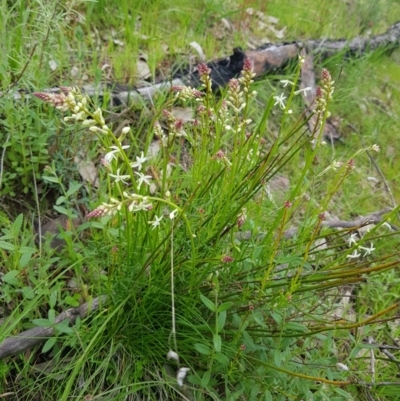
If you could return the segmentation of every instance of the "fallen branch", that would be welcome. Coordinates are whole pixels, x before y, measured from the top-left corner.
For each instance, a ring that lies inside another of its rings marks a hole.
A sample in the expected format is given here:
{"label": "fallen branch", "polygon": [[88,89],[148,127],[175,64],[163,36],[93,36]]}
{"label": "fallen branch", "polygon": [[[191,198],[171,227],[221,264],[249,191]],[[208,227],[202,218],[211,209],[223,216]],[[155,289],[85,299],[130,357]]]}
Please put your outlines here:
{"label": "fallen branch", "polygon": [[[322,225],[332,228],[352,228],[356,229],[362,227],[372,224],[377,224],[383,221],[383,215],[392,211],[392,208],[385,208],[385,209],[370,214],[366,216],[361,216],[353,220],[349,221],[334,219],[322,222]],[[392,224],[388,223],[392,230],[398,231],[399,229],[398,227]]]}
{"label": "fallen branch", "polygon": [[[209,68],[211,68],[211,76],[215,89],[225,86],[231,78],[238,76],[242,69],[244,60],[249,57],[253,64],[256,78],[283,68],[289,62],[297,58],[302,49],[305,49],[315,57],[322,59],[330,57],[339,53],[343,53],[343,58],[356,57],[373,50],[380,48],[394,48],[400,44],[400,21],[390,27],[384,34],[369,38],[357,37],[351,40],[340,39],[336,40],[310,40],[279,44],[266,44],[255,50],[244,51],[237,47],[231,56],[222,58],[208,63]],[[161,90],[167,90],[174,86],[186,85],[198,87],[200,83],[197,67],[191,70],[186,70],[175,73],[171,80],[143,87],[128,87],[121,85],[102,84],[98,85],[87,85],[82,88],[89,96],[100,96],[110,92],[113,105],[117,105],[152,99],[155,94]],[[28,91],[21,90],[13,94],[14,100],[29,97]],[[43,89],[44,92],[58,93],[60,88]],[[1,91],[0,96],[5,95]]]}
{"label": "fallen branch", "polygon": [[[54,336],[55,332],[54,327],[35,327],[8,338],[3,341],[0,345],[0,360],[12,355],[18,354],[45,341],[50,337]],[[69,320],[70,324],[74,324],[78,317],[83,318],[92,312],[98,310],[100,306],[104,304],[107,300],[107,296],[101,296],[79,306],[79,307],[66,310],[56,317],[54,324],[60,323],[65,320]]]}
{"label": "fallen branch", "polygon": [[[316,88],[316,82],[314,70],[313,56],[307,53],[306,49],[303,49],[301,53],[304,58],[304,62],[301,68],[301,79],[300,88],[302,90],[302,95],[306,108],[305,115],[307,119],[307,122],[310,133],[315,135],[319,132],[319,128],[316,126],[318,122],[318,117],[312,110],[312,106],[315,98]],[[340,134],[328,118],[325,123],[323,129],[323,136],[332,143],[340,138]],[[311,88],[311,90],[303,90],[307,88]]]}

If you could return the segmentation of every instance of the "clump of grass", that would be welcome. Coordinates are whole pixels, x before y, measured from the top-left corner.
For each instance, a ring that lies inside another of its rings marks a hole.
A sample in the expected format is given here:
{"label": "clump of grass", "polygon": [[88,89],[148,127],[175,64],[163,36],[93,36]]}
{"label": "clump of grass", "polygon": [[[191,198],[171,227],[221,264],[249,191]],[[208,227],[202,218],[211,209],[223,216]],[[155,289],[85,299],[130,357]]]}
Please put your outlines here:
{"label": "clump of grass", "polygon": [[[151,399],[261,399],[283,400],[287,397],[350,398],[352,390],[370,378],[352,369],[352,353],[340,343],[355,330],[366,330],[376,320],[390,316],[397,304],[384,305],[379,312],[347,321],[337,317],[338,292],[343,286],[365,281],[368,275],[391,269],[396,265],[396,257],[384,245],[384,228],[381,223],[357,240],[344,241],[345,232],[329,229],[324,223],[327,207],[353,169],[357,158],[367,150],[380,150],[375,144],[358,150],[349,159],[325,165],[316,164],[315,160],[323,147],[322,133],[335,85],[328,71],[324,69],[315,107],[318,122],[310,136],[302,118],[292,124],[290,105],[297,91],[298,67],[287,99],[272,92],[260,122],[251,120],[251,104],[257,94],[251,88],[253,74],[248,59],[240,78],[231,80],[225,94],[219,99],[212,92],[208,66],[200,64],[199,71],[203,85],[202,90],[184,87],[173,88],[172,96],[157,113],[166,123],[155,122],[153,132],[160,144],[160,151],[152,154],[138,142],[127,125],[117,137],[106,123],[101,110],[76,88],[61,88],[62,94],[36,93],[37,97],[71,114],[63,118],[66,123],[77,123],[95,135],[105,152],[102,162],[105,174],[96,202],[87,216],[86,228],[90,228],[98,243],[88,242],[84,254],[76,263],[96,263],[96,256],[88,249],[98,249],[103,258],[97,257],[100,272],[91,271],[86,278],[90,281],[99,276],[99,282],[89,290],[92,294],[107,293],[110,301],[108,309],[91,321],[79,322],[77,330],[52,341],[45,350],[57,345],[53,353],[58,363],[53,372],[42,379],[41,390],[56,391],[58,399],[101,397],[116,399],[145,396]],[[297,154],[302,154],[299,178],[281,204],[274,203],[265,187]],[[195,121],[186,123],[174,117],[171,107],[178,101],[196,108]],[[268,135],[267,124],[275,105],[281,113],[280,131],[274,140]],[[62,373],[63,385],[54,390],[53,378]],[[142,149],[133,158],[129,147]],[[68,356],[73,362],[61,365]],[[83,266],[75,275],[83,275]]]}

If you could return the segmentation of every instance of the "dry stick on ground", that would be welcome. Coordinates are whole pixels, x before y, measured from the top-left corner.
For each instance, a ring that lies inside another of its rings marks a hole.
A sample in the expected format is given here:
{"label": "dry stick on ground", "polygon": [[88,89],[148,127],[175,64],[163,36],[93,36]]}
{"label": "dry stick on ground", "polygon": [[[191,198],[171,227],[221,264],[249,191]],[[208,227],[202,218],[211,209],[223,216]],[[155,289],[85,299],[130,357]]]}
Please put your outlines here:
{"label": "dry stick on ground", "polygon": [[[306,108],[305,116],[306,116],[310,133],[319,132],[318,128],[315,127],[318,121],[317,115],[312,110],[312,105],[315,99],[316,88],[316,84],[313,61],[313,56],[307,53],[306,49],[302,49],[301,55],[305,58],[301,68],[301,81],[300,88],[302,90],[302,95]],[[340,134],[328,118],[326,122],[325,121],[323,136],[329,140],[333,144],[334,141],[340,138]],[[306,92],[305,88],[312,88]]]}
{"label": "dry stick on ground", "polygon": [[[35,327],[8,338],[1,343],[0,344],[0,360],[12,355],[18,354],[45,341],[50,337],[52,337],[55,333],[54,327]],[[99,309],[107,300],[107,296],[101,296],[81,305],[78,307],[69,309],[63,312],[55,318],[54,325],[68,319],[70,324],[74,324],[78,317],[83,318],[87,316],[90,313]],[[4,325],[7,324],[5,321]]]}
{"label": "dry stick on ground", "polygon": [[[289,62],[297,58],[302,49],[306,49],[315,56],[323,59],[342,52],[343,58],[356,57],[361,55],[368,51],[386,47],[391,48],[399,46],[400,42],[400,21],[390,27],[386,33],[370,38],[357,37],[351,40],[310,40],[279,44],[267,44],[255,50],[247,51],[235,49],[233,55],[214,61],[209,62],[208,65],[211,69],[211,76],[215,89],[225,86],[231,78],[238,76],[242,69],[244,60],[248,57],[252,61],[256,78],[283,68]],[[146,87],[131,88],[121,85],[102,84],[98,85],[88,85],[81,88],[90,96],[101,96],[106,92],[111,94],[112,104],[126,104],[139,101],[152,99],[157,91],[169,89],[173,86],[187,85],[194,86],[199,86],[200,82],[197,67],[192,70],[180,71],[172,76],[171,80],[161,82],[155,85],[150,84]],[[14,99],[19,99],[29,96],[22,90],[13,94]],[[44,89],[44,91],[56,93],[60,92],[58,88]],[[0,92],[0,96],[5,94]]]}

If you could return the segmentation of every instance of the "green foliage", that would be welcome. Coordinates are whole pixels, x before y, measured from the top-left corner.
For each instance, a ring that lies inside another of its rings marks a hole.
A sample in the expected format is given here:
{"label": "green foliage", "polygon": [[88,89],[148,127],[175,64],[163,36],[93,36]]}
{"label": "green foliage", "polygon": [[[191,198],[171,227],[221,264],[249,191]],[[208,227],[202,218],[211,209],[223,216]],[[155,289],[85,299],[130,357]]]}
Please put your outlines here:
{"label": "green foliage", "polygon": [[[4,172],[1,187],[2,194],[34,193],[56,191],[51,207],[70,221],[78,216],[80,204],[91,211],[86,222],[76,229],[72,223],[62,228],[63,249],[53,250],[48,239],[35,243],[31,219],[19,213],[1,220],[0,254],[2,266],[0,300],[5,319],[0,340],[32,327],[54,328],[54,334],[37,349],[0,366],[1,390],[14,392],[21,399],[150,399],[279,400],[296,399],[333,400],[354,399],[362,393],[392,398],[392,390],[371,382],[369,352],[377,352],[377,345],[363,342],[370,335],[380,344],[399,333],[392,321],[398,294],[396,234],[380,223],[354,243],[349,242],[350,231],[324,227],[323,214],[327,209],[346,214],[362,201],[348,192],[361,186],[368,153],[381,136],[373,135],[341,152],[322,145],[321,128],[309,135],[296,96],[299,67],[288,77],[294,84],[284,89],[277,78],[252,84],[248,72],[218,97],[210,92],[207,73],[203,72],[204,96],[193,93],[184,99],[182,88],[170,96],[154,98],[153,125],[141,120],[136,127],[112,127],[97,104],[75,90],[70,90],[64,101],[75,117],[29,101],[17,107],[6,96],[1,98],[4,111],[2,122]],[[143,2],[152,18],[142,14],[143,35],[128,28],[137,20],[141,3],[132,11],[129,2],[70,3],[88,19],[86,25],[69,18],[68,30],[64,18],[75,14],[53,2],[49,5],[19,0],[2,15],[3,29],[11,25],[14,37],[21,37],[13,12],[38,5],[36,17],[41,10],[40,28],[26,12],[16,13],[37,28],[40,53],[30,61],[21,83],[44,87],[41,67],[50,74],[45,84],[62,81],[64,70],[51,74],[47,63],[52,58],[67,68],[65,51],[57,52],[57,46],[71,45],[70,55],[80,69],[99,81],[104,73],[86,54],[97,57],[101,52],[90,28],[100,21],[127,28],[120,32],[126,46],[118,50],[111,36],[106,39],[117,77],[134,75],[135,65],[127,62],[138,49],[152,49],[149,65],[153,73],[164,56],[161,38],[170,30],[170,53],[208,28],[209,19],[242,15],[241,7],[214,1],[175,4],[169,8],[162,1]],[[348,68],[338,85],[337,98],[327,99],[329,108],[351,120],[355,115],[372,126],[375,110],[364,118],[358,112],[359,103],[351,91],[365,91],[358,68],[369,69],[371,60],[365,59]],[[88,197],[89,189],[78,181],[77,169],[71,162],[75,154],[86,146],[106,161],[100,168],[100,188]],[[29,50],[17,42],[14,55],[1,58],[0,68],[5,88],[10,88],[29,57]],[[109,301],[91,316],[78,318],[75,324],[55,321],[58,314],[106,293]],[[290,188],[282,197],[270,192],[269,184],[279,175],[290,175]],[[394,381],[397,364],[379,357],[376,364],[383,380]],[[195,122],[182,123],[173,113],[176,105],[195,108]],[[387,9],[360,2],[360,19],[365,22]],[[318,25],[307,23],[310,34],[332,33],[335,27],[322,18]],[[148,153],[154,135],[160,143],[158,152]],[[212,55],[224,45],[213,43],[206,50]],[[317,114],[323,123],[328,116],[327,108]],[[385,217],[387,221],[396,220],[396,209]],[[341,302],[351,296],[358,300],[352,304]],[[295,3],[279,4],[282,12]],[[392,123],[382,119],[382,132]],[[56,154],[48,152],[50,143],[56,145]],[[281,93],[289,100],[279,107]],[[293,31],[303,29],[298,18]],[[322,14],[330,11],[321,1]],[[180,25],[180,31],[170,29],[172,24]],[[280,16],[288,20],[294,17],[288,13]],[[309,7],[300,9],[308,17]],[[354,291],[341,296],[347,287]]]}

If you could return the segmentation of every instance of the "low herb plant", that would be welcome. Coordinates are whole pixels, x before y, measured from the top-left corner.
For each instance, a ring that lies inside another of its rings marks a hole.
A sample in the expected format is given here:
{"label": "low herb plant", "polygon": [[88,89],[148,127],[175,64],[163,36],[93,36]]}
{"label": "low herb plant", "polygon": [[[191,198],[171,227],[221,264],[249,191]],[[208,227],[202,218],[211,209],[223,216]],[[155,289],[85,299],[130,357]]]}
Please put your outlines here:
{"label": "low herb plant", "polygon": [[[30,395],[36,392],[60,399],[119,399],[252,400],[285,400],[290,399],[337,400],[350,399],[371,379],[367,373],[353,369],[355,349],[377,319],[389,319],[397,304],[383,305],[379,313],[353,317],[340,304],[342,289],[395,266],[397,254],[385,248],[386,239],[393,235],[388,226],[381,222],[357,239],[347,230],[330,229],[324,223],[326,211],[360,156],[367,150],[379,151],[377,144],[361,149],[347,160],[338,160],[323,166],[317,162],[319,153],[324,151],[323,130],[334,91],[334,83],[328,71],[324,69],[313,112],[318,118],[311,134],[302,115],[296,121],[290,108],[295,96],[302,58],[293,81],[284,81],[288,93],[278,93],[271,88],[271,95],[261,119],[252,121],[251,105],[257,95],[251,88],[253,75],[250,61],[246,60],[241,77],[231,80],[225,93],[218,97],[211,91],[210,69],[205,65],[198,65],[203,88],[176,87],[157,113],[153,128],[154,141],[139,142],[128,126],[117,136],[106,122],[102,110],[76,88],[62,87],[60,94],[36,93],[36,97],[69,114],[63,118],[65,123],[78,123],[87,130],[88,140],[103,151],[102,165],[103,177],[98,195],[83,227],[92,233],[83,247],[74,248],[84,256],[74,261],[82,267],[75,270],[76,276],[85,275],[87,297],[108,294],[108,308],[73,327],[55,325],[57,336],[46,341],[43,352],[51,351],[58,362],[52,372],[38,377],[34,389],[23,388]],[[270,181],[285,171],[285,165],[298,160],[300,177],[286,194],[286,201],[278,202],[269,189]],[[45,326],[54,325],[56,297],[50,292],[45,318],[37,318],[31,323]],[[197,111],[193,121],[185,122],[174,117],[173,106],[178,103],[192,106]],[[279,133],[274,137],[268,125],[273,110],[281,115]],[[12,286],[21,269],[15,266],[16,274],[3,277],[5,283]],[[86,271],[85,266],[97,263],[98,271]]]}

